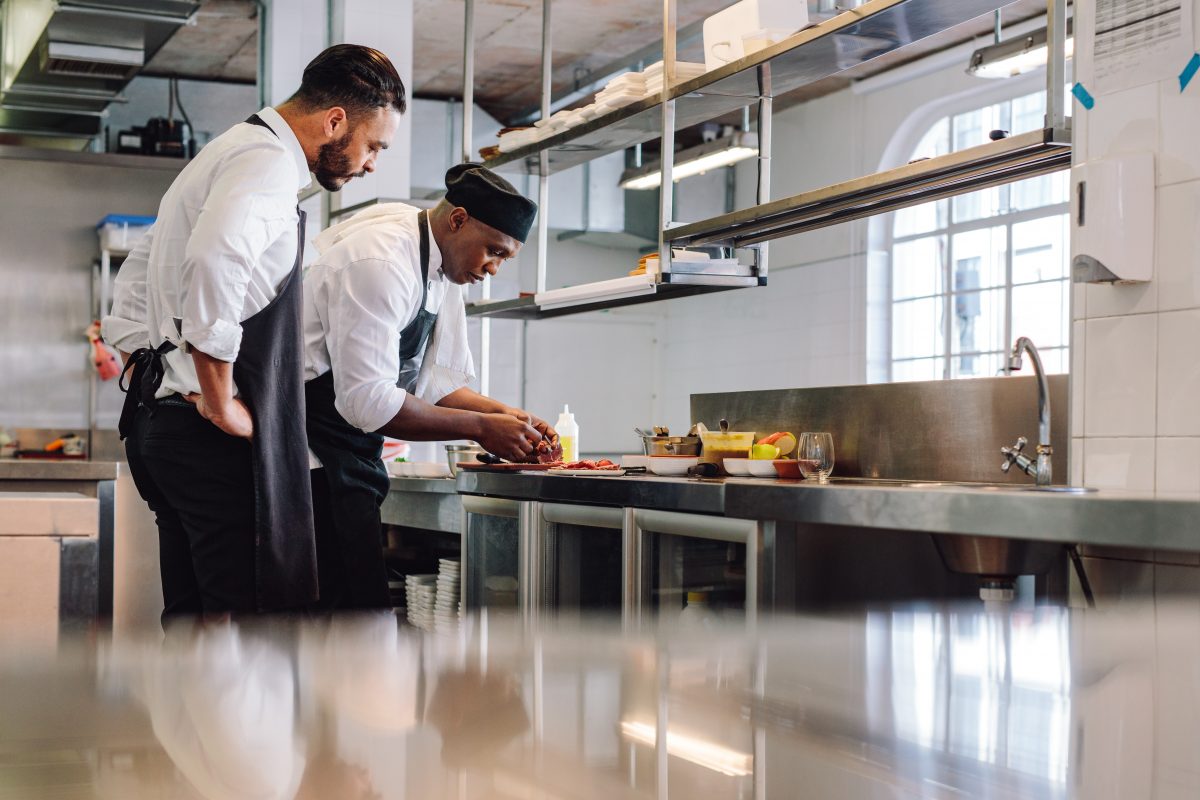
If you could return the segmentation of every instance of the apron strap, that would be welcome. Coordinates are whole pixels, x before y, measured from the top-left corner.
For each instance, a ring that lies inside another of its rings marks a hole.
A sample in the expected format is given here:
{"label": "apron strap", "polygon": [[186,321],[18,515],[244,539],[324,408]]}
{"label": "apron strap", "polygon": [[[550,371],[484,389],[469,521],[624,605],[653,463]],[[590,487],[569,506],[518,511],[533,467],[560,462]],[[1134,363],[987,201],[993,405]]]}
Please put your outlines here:
{"label": "apron strap", "polygon": [[265,128],[278,138],[278,135],[270,125],[263,120],[257,113],[253,114],[244,121],[245,123]]}

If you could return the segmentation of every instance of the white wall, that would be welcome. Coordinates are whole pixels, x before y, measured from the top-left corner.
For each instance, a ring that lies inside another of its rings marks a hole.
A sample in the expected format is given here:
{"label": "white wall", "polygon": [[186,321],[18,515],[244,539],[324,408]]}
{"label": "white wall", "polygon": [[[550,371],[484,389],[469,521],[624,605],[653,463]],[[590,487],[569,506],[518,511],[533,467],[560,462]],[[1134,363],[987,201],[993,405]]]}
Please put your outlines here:
{"label": "white wall", "polygon": [[[1096,93],[1096,106],[1089,112],[1077,111],[1074,160],[1078,164],[1131,153],[1156,153],[1156,211],[1157,233],[1152,281],[1138,286],[1076,285],[1073,301],[1072,426],[1071,460],[1074,482],[1107,489],[1156,494],[1164,498],[1200,499],[1200,362],[1195,349],[1200,339],[1200,152],[1196,147],[1200,118],[1200,85],[1193,83],[1182,93],[1176,76],[1110,94],[1099,95],[1086,54],[1078,66],[1077,79]],[[1094,2],[1077,5],[1076,28],[1079,37],[1089,37],[1094,29]],[[1196,40],[1200,41],[1200,3],[1193,2]]]}

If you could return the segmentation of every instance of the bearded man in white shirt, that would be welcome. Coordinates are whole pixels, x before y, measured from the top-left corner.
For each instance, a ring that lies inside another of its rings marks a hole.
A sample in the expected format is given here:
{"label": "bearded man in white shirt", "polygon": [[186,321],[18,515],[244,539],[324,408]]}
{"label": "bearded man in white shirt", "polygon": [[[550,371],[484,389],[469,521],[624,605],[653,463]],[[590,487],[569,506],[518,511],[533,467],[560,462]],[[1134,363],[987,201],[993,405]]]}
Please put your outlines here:
{"label": "bearded man in white shirt", "polygon": [[320,253],[304,278],[306,385],[309,445],[313,455],[312,489],[317,539],[321,609],[386,607],[390,605],[381,538],[380,509],[390,481],[380,457],[383,435],[415,441],[474,439],[495,455],[516,460],[528,459],[540,443],[557,435],[545,421],[469,389],[474,373],[467,337],[463,287],[495,274],[503,261],[516,255],[526,238],[538,207],[499,176],[476,164],[461,164],[446,173],[447,196],[429,212],[399,203],[377,205],[323,232],[314,242]]}
{"label": "bearded man in white shirt", "polygon": [[300,89],[279,108],[265,108],[210,142],[181,172],[161,201],[156,223],[117,276],[112,315],[104,319],[104,336],[125,354],[129,385],[120,425],[133,479],[157,518],[165,616],[177,614],[224,614],[304,608],[316,600],[317,576],[304,415],[301,273],[304,219],[296,197],[314,178],[329,191],[373,170],[378,153],[390,144],[406,106],[405,91],[396,69],[381,52],[357,45],[336,45],[319,54],[305,69]]}

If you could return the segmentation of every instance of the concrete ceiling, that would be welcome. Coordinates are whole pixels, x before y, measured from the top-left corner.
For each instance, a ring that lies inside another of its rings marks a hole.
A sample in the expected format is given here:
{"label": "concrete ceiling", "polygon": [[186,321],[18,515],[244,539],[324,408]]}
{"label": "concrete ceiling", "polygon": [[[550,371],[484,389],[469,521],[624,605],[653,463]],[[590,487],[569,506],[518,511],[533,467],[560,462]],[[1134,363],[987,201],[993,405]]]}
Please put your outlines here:
{"label": "concrete ceiling", "polygon": [[182,26],[145,67],[141,74],[152,76],[190,78],[255,84],[257,72],[257,8],[251,0],[204,0],[196,16],[196,24]]}
{"label": "concrete ceiling", "polygon": [[[553,0],[553,92],[556,97],[604,76],[607,68],[640,51],[651,51],[661,39],[661,0]],[[491,0],[475,3],[475,101],[501,123],[508,123],[539,106],[542,0]],[[252,0],[204,0],[195,25],[182,27],[146,67],[145,74],[253,83],[257,66],[256,7]],[[414,0],[415,26],[413,95],[423,97],[461,97],[464,0]],[[776,101],[777,109],[836,91],[857,80],[990,32],[993,22],[988,16],[934,36],[838,76],[821,81]],[[731,0],[689,0],[677,4],[681,31],[729,4]],[[1004,10],[1005,24],[1044,13],[1046,0],[1018,0]],[[703,60],[695,39],[681,45],[681,60]],[[648,52],[648,61],[661,57]]]}

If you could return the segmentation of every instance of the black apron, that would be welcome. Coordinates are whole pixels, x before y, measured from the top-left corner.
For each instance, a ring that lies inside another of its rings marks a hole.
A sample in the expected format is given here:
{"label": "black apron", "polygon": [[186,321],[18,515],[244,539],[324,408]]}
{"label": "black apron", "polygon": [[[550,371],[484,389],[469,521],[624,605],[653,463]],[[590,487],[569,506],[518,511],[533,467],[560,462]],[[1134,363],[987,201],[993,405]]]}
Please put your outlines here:
{"label": "black apron", "polygon": [[[383,436],[374,432],[365,432],[346,421],[336,409],[332,369],[305,384],[308,444],[322,464],[329,491],[331,514],[316,525],[333,528],[321,534],[334,538],[342,567],[332,598],[322,598],[322,607],[352,608],[391,607],[383,554],[380,508],[389,491],[390,481],[381,458]],[[418,213],[422,288],[419,310],[414,319],[401,332],[399,346],[400,364],[396,385],[408,392],[413,392],[437,315],[426,310],[429,285],[429,241],[426,211]]]}
{"label": "black apron", "polygon": [[[296,609],[310,604],[317,596],[316,558],[310,482],[302,478],[310,472],[304,423],[305,409],[302,314],[303,296],[302,280],[305,215],[298,205],[298,246],[293,268],[271,302],[242,323],[242,339],[232,377],[253,418],[254,432],[251,442],[255,499],[255,544],[256,604],[259,611]],[[122,439],[129,435],[139,406],[153,413],[156,393],[163,378],[162,357],[177,347],[166,341],[156,349],[143,348],[133,353],[125,369],[131,373],[119,427]],[[245,121],[275,132],[256,114]]]}

